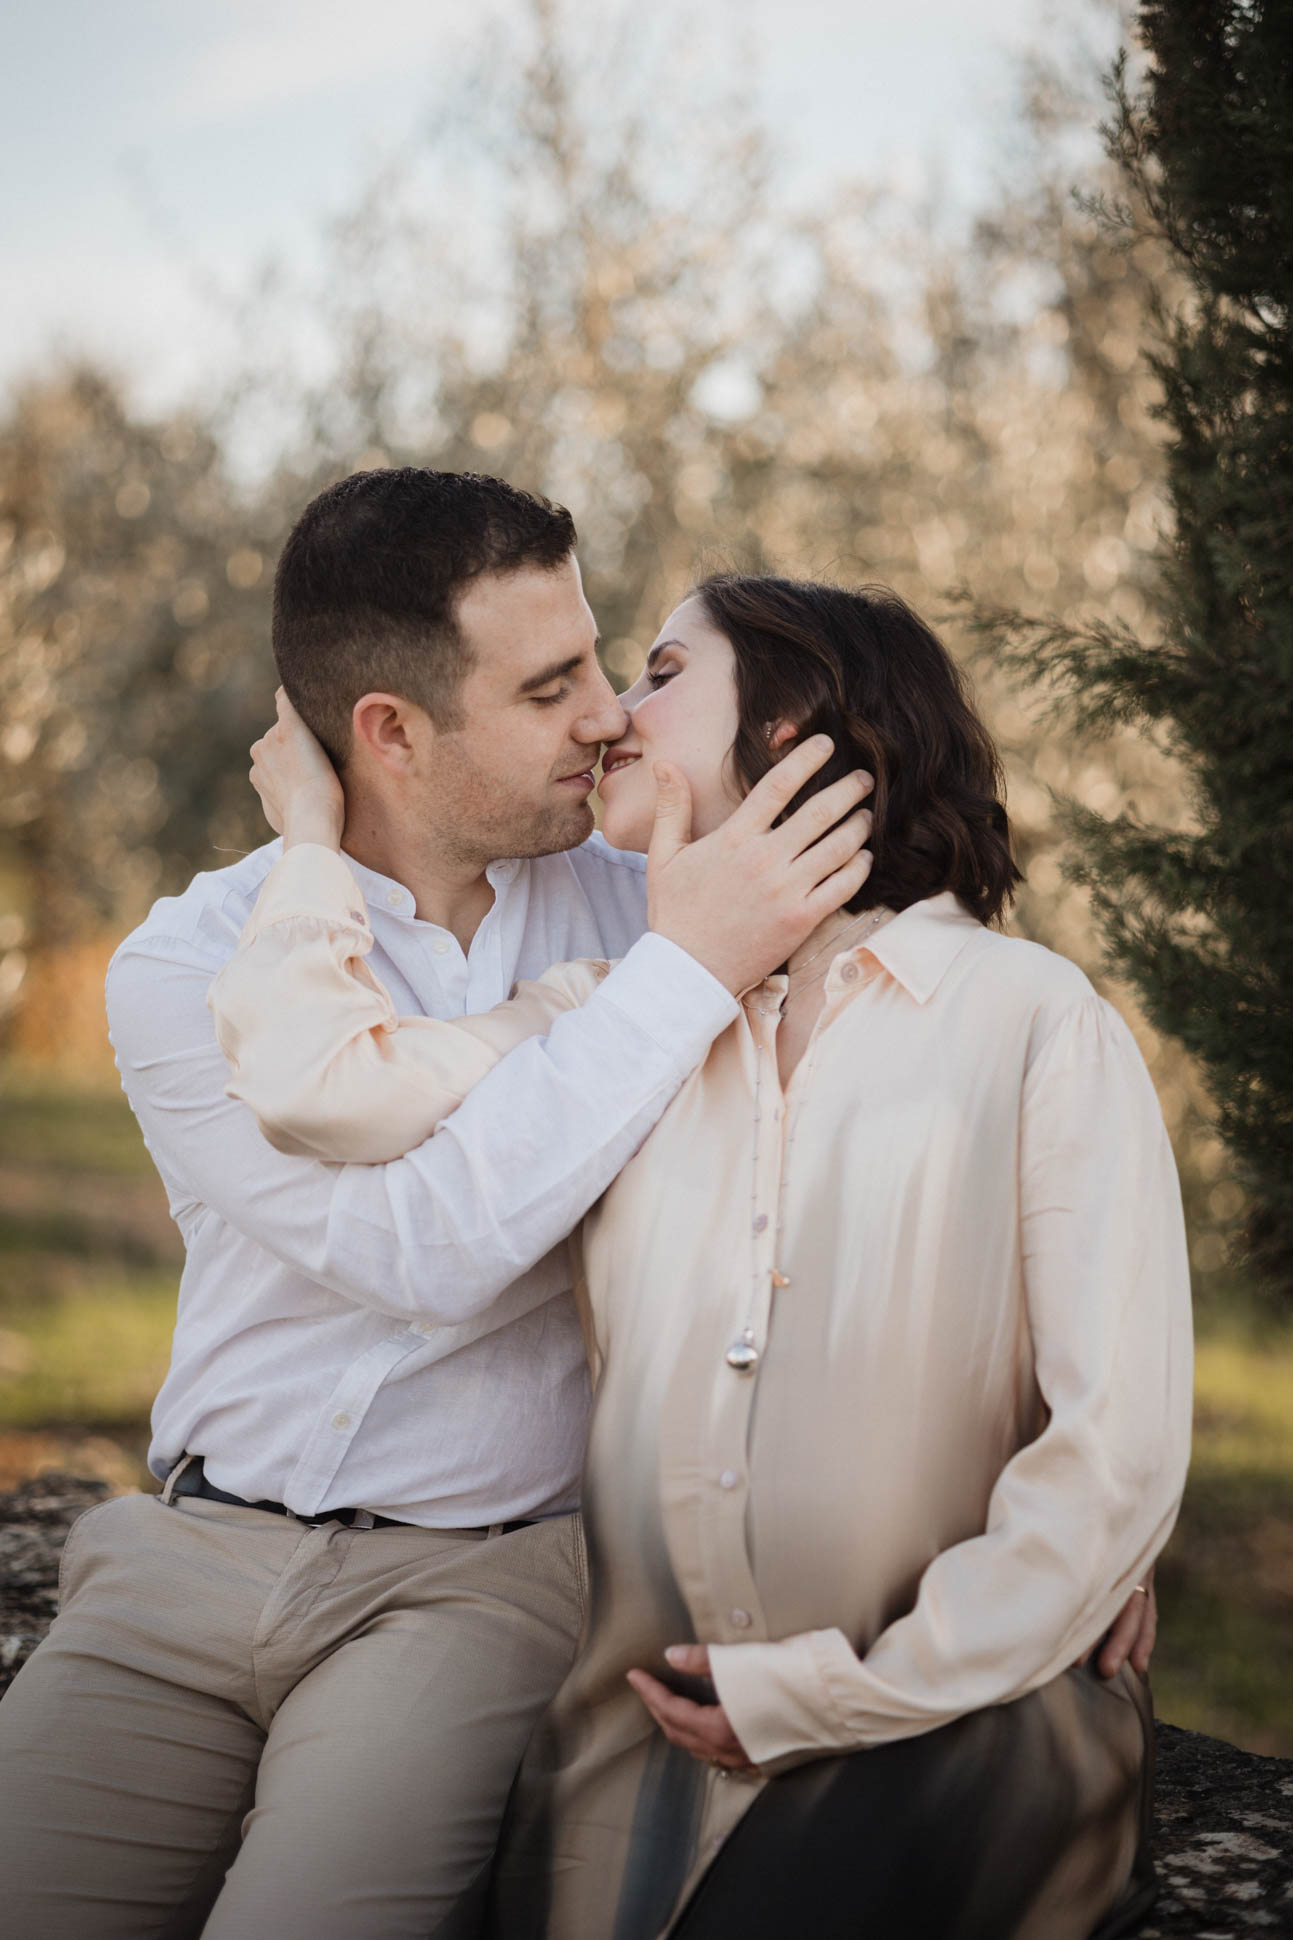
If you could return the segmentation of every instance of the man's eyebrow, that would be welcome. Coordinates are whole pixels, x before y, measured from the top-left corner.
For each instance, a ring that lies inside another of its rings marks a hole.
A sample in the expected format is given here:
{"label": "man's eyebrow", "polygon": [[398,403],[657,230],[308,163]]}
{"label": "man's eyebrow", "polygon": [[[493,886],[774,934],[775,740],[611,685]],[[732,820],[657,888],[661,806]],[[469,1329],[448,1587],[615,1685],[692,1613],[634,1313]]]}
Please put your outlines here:
{"label": "man's eyebrow", "polygon": [[551,665],[532,676],[520,684],[517,691],[522,694],[529,693],[567,676],[578,669],[583,663],[584,655],[574,655]]}

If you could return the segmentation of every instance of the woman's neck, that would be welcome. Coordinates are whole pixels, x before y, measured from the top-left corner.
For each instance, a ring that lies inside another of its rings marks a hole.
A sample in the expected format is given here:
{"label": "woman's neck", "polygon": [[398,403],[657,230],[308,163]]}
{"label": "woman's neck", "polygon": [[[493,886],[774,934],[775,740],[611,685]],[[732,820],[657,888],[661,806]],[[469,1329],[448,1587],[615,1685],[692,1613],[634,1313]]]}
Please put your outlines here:
{"label": "woman's neck", "polygon": [[801,944],[788,961],[786,968],[793,983],[799,971],[809,969],[827,971],[832,958],[842,950],[852,947],[871,934],[889,912],[877,908],[857,914],[845,910],[832,912]]}

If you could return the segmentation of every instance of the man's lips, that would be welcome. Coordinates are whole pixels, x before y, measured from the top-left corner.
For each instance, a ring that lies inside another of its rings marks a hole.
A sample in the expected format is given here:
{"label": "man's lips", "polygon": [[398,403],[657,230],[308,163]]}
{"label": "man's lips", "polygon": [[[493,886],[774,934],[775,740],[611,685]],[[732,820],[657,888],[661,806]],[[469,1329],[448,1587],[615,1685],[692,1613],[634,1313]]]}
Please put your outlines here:
{"label": "man's lips", "polygon": [[590,767],[571,774],[557,778],[557,785],[562,785],[572,789],[582,789],[586,791],[591,791],[595,785],[594,770]]}

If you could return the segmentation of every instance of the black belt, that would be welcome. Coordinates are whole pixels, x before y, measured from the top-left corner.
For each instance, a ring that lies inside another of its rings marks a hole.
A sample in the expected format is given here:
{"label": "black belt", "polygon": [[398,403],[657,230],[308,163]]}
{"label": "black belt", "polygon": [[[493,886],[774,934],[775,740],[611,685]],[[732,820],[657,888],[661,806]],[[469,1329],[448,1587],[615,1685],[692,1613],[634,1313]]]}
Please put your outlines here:
{"label": "black belt", "polygon": [[[332,1521],[352,1527],[360,1516],[365,1519],[364,1525],[376,1528],[399,1527],[424,1527],[396,1519],[373,1514],[369,1522],[367,1512],[351,1507],[338,1508],[314,1515],[300,1515],[278,1502],[263,1500],[253,1502],[218,1487],[205,1477],[203,1457],[186,1458],[170,1489],[170,1497],[190,1496],[281,1515],[313,1527]],[[447,1531],[442,1533],[486,1536],[490,1527],[497,1527],[501,1533],[509,1533],[532,1525],[533,1519],[518,1519],[495,1525]]]}

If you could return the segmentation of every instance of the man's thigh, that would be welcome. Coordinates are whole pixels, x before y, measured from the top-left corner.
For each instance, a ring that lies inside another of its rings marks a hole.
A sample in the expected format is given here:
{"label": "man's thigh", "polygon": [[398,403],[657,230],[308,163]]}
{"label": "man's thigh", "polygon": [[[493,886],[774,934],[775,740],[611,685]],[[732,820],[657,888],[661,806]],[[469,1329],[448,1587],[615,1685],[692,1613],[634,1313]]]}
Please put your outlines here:
{"label": "man's thigh", "polygon": [[[13,1932],[49,1940],[183,1940],[198,1933],[236,1846],[239,1823],[249,1801],[264,1734],[234,1697],[215,1629],[231,1613],[220,1598],[203,1597],[177,1517],[150,1498],[129,1498],[102,1505],[74,1527],[66,1555],[63,1613],[0,1705],[0,1897]],[[205,1690],[179,1676],[183,1630],[208,1679]]]}
{"label": "man's thigh", "polygon": [[[405,1588],[394,1605],[389,1599],[283,1698],[271,1725],[242,1846],[205,1933],[205,1940],[446,1940],[473,1932],[477,1896],[493,1852],[509,1788],[534,1724],[569,1668],[583,1614],[583,1564],[576,1518],[564,1518],[484,1540],[439,1541],[425,1564],[408,1564]],[[412,1556],[418,1539],[371,1531],[397,1559],[401,1541]]]}

